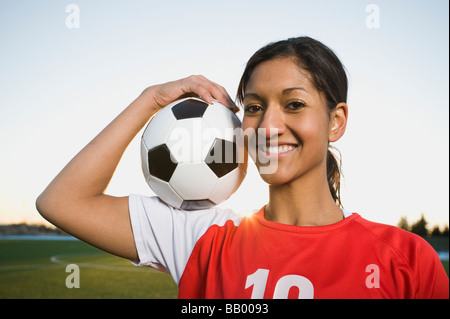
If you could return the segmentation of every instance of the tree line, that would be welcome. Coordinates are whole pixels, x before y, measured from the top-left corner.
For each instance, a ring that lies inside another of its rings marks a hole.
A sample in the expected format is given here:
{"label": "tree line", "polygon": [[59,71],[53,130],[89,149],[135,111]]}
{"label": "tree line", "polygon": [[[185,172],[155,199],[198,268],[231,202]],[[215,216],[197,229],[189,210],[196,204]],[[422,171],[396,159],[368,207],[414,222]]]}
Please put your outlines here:
{"label": "tree line", "polygon": [[421,218],[415,222],[409,224],[406,216],[402,216],[397,226],[402,229],[409,231],[423,237],[449,237],[449,228],[447,224],[441,231],[439,226],[435,226],[430,229],[428,227],[428,222],[425,218],[422,212]]}

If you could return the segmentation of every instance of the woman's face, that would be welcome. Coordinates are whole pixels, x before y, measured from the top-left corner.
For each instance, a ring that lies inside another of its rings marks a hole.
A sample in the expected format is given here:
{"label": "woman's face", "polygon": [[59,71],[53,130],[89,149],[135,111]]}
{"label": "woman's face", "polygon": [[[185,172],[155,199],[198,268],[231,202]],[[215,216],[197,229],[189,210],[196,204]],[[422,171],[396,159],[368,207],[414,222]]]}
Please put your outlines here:
{"label": "woman's face", "polygon": [[248,150],[255,162],[263,179],[271,185],[281,185],[305,176],[314,176],[326,174],[326,158],[331,126],[330,115],[324,98],[315,88],[310,80],[307,72],[302,70],[289,58],[280,58],[260,63],[254,70],[245,89],[244,102],[244,116],[242,126],[244,131],[248,130],[260,133],[249,137]]}

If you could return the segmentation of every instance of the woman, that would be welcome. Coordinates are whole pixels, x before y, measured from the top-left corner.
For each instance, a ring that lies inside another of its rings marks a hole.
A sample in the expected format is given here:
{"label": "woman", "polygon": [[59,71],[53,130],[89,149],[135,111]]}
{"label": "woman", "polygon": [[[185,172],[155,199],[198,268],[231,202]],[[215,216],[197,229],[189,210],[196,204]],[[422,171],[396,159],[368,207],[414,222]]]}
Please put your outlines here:
{"label": "woman", "polygon": [[[351,214],[340,209],[339,186],[339,165],[329,149],[329,143],[339,140],[345,132],[348,114],[346,74],[340,61],[332,51],[320,42],[307,37],[300,37],[270,44],[256,52],[247,65],[239,85],[238,97],[244,108],[243,129],[262,130],[266,135],[256,135],[258,148],[254,159],[263,179],[269,184],[269,202],[258,213],[244,217],[232,211],[217,208],[201,211],[186,212],[172,208],[156,198],[133,195],[119,198],[106,195],[105,190],[124,151],[138,132],[159,109],[182,96],[195,94],[211,104],[215,98],[234,111],[238,110],[224,88],[201,76],[194,76],[148,88],[70,162],[52,182],[37,200],[37,208],[46,219],[71,234],[106,251],[131,260],[136,264],[150,266],[170,273],[179,286],[179,298],[448,298],[448,278],[434,250],[420,237],[391,226],[369,222],[356,213]],[[268,161],[276,164],[276,170],[262,171]]]}

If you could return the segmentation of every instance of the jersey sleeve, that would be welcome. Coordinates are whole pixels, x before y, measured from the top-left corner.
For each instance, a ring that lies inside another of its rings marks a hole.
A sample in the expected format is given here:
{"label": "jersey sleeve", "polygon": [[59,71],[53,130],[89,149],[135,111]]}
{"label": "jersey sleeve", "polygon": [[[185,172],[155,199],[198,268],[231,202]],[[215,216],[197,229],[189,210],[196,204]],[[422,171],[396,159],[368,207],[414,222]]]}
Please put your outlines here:
{"label": "jersey sleeve", "polygon": [[418,250],[417,255],[418,257],[414,266],[416,269],[416,275],[418,286],[416,298],[421,299],[449,299],[449,279],[437,254],[433,248],[428,243],[424,243]]}
{"label": "jersey sleeve", "polygon": [[149,266],[159,270],[167,272],[171,274],[176,284],[178,284],[190,255],[197,241],[207,230],[211,225],[223,225],[227,220],[232,219],[240,222],[241,217],[231,210],[217,207],[210,209],[194,211],[186,211],[174,208],[164,203],[157,197],[149,197],[137,195],[129,195],[129,209],[132,228],[137,251],[139,258],[139,262],[134,264],[140,266]]}

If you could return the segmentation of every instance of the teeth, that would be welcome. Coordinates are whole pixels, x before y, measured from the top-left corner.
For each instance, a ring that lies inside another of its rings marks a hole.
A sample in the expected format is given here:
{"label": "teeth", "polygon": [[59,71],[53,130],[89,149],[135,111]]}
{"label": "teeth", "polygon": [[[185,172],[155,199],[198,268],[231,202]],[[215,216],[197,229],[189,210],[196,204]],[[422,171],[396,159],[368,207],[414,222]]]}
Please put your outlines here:
{"label": "teeth", "polygon": [[297,146],[291,145],[273,146],[269,147],[266,145],[262,145],[262,151],[266,153],[273,154],[278,154],[287,152],[295,148]]}

